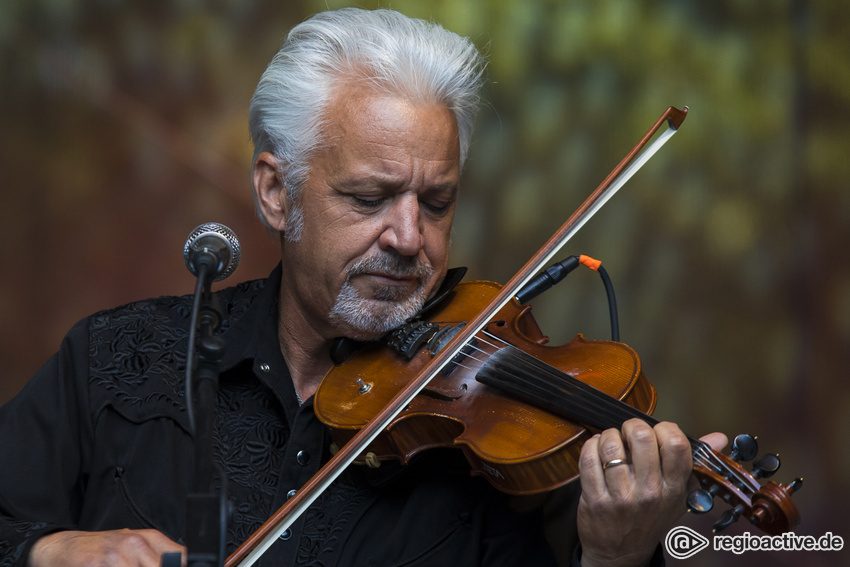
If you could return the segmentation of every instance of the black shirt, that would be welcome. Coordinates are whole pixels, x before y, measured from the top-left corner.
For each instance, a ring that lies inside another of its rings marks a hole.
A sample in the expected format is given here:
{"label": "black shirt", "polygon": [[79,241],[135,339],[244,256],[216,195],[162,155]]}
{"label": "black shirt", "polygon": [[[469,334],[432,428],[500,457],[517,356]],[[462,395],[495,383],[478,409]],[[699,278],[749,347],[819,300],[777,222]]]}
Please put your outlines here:
{"label": "black shirt", "polygon": [[[45,534],[66,528],[94,531],[124,528],[154,528],[182,543],[185,499],[192,482],[191,457],[193,450],[184,400],[185,355],[191,297],[149,299],[96,314],[75,325],[55,354],[16,398],[0,410],[0,565],[24,565],[32,543]],[[506,504],[507,499],[479,478],[472,478],[458,451],[441,450],[424,453],[407,466],[389,462],[374,470],[356,465],[347,470],[263,557],[259,565],[387,566],[416,565],[555,565],[536,514],[520,514]],[[303,485],[329,456],[329,434],[313,413],[312,400],[299,404],[278,342],[277,327],[280,266],[267,280],[249,281],[215,293],[224,317],[219,334],[227,342],[216,405],[215,456],[227,479],[227,492],[235,508],[226,539],[229,554],[286,501],[288,493]]]}

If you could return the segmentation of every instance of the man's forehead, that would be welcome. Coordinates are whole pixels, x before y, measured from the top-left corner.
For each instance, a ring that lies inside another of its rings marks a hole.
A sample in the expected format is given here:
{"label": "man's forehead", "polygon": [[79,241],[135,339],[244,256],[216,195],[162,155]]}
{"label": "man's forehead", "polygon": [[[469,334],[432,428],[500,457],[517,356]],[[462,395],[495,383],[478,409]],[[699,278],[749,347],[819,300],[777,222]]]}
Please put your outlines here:
{"label": "man's forehead", "polygon": [[459,141],[455,116],[445,105],[422,105],[400,96],[379,93],[365,89],[358,89],[348,95],[339,94],[327,107],[322,117],[321,142],[317,148],[320,153],[335,154],[339,158],[356,156],[382,158],[392,156],[380,168],[388,177],[392,177],[397,166],[402,169],[409,166],[409,161],[421,158],[434,162],[445,162],[444,169],[450,170],[456,167],[459,160]]}

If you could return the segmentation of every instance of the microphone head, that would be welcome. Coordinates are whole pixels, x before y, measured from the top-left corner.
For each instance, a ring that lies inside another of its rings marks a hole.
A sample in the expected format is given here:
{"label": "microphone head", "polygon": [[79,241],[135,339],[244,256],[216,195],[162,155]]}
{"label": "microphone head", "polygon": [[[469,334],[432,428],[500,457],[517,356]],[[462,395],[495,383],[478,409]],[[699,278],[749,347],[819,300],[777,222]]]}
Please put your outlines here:
{"label": "microphone head", "polygon": [[183,255],[185,264],[192,274],[197,276],[198,269],[196,263],[197,258],[204,253],[212,253],[218,262],[217,266],[210,270],[209,275],[214,277],[212,281],[220,281],[229,276],[237,267],[241,258],[241,248],[235,233],[227,227],[219,223],[211,222],[199,225],[191,232],[184,246]]}

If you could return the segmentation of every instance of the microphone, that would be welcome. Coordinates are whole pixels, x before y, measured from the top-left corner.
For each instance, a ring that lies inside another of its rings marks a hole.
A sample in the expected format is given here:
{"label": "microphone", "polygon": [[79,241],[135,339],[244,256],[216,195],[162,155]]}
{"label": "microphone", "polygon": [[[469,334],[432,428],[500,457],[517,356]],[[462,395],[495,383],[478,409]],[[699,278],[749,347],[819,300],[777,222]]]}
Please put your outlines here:
{"label": "microphone", "polygon": [[235,233],[227,227],[218,223],[210,222],[199,225],[191,232],[184,246],[183,253],[184,261],[187,267],[193,275],[198,276],[202,268],[206,268],[206,275],[207,281],[220,281],[229,276],[237,267],[241,258],[241,248]]}

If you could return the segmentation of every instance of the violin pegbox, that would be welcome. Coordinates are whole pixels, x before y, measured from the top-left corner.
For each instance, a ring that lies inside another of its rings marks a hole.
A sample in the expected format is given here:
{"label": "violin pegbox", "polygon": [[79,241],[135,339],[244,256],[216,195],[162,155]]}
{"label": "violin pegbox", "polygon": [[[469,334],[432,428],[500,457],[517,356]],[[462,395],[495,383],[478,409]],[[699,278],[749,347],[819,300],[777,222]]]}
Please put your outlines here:
{"label": "violin pegbox", "polygon": [[[790,496],[802,486],[802,479],[797,479],[787,484],[781,484],[771,481],[761,486],[759,479],[771,477],[781,465],[778,455],[769,453],[757,458],[758,446],[756,437],[744,434],[733,439],[731,452],[729,456],[714,451],[706,444],[700,442],[694,445],[694,472],[701,486],[689,494],[687,501],[689,512],[706,513],[713,508],[715,498],[719,497],[730,506],[714,525],[714,533],[722,531],[742,517],[746,518],[757,528],[769,535],[777,535],[790,531],[799,524],[800,516]],[[747,471],[743,466],[745,462],[753,462],[752,471]]]}

